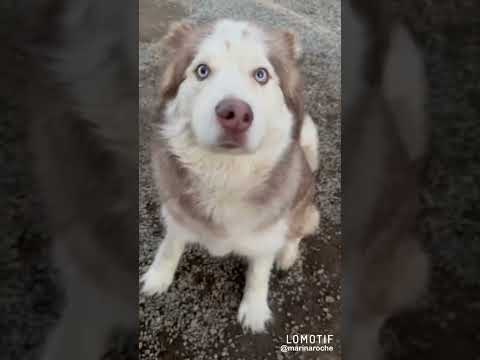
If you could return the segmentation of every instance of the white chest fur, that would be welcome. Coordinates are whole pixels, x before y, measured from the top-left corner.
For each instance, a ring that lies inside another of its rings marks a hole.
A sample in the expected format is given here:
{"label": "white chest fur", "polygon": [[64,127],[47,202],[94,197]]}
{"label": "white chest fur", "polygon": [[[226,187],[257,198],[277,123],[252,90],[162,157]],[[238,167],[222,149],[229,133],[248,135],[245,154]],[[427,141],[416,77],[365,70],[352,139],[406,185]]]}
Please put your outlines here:
{"label": "white chest fur", "polygon": [[205,237],[201,236],[197,237],[193,240],[204,246],[213,256],[223,256],[232,253],[244,256],[251,257],[276,253],[285,243],[287,230],[287,225],[286,220],[282,219],[267,229],[258,232],[250,231],[236,231],[227,233],[224,237]]}

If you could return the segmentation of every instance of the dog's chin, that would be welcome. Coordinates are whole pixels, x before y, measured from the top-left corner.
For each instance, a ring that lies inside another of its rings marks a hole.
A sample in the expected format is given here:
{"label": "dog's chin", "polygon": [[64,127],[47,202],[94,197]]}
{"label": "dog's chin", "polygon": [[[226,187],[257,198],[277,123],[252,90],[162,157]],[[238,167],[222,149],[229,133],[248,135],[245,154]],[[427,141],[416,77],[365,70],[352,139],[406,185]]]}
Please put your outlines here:
{"label": "dog's chin", "polygon": [[251,143],[248,137],[248,133],[240,135],[235,135],[224,133],[219,136],[216,140],[212,141],[211,140],[207,141],[198,136],[193,132],[193,137],[197,145],[205,150],[215,153],[219,154],[234,155],[249,155],[253,154],[258,151],[261,146],[261,144],[256,145]]}
{"label": "dog's chin", "polygon": [[219,154],[236,155],[247,155],[252,154],[256,152],[257,148],[252,149],[247,143],[246,141],[240,141],[230,140],[222,139],[224,140],[219,140],[213,143],[207,144],[201,144],[199,145],[211,152]]}
{"label": "dog's chin", "polygon": [[220,153],[236,155],[244,155],[251,154],[255,151],[251,149],[244,143],[240,143],[233,141],[219,141],[219,142],[210,146],[210,150],[216,153]]}

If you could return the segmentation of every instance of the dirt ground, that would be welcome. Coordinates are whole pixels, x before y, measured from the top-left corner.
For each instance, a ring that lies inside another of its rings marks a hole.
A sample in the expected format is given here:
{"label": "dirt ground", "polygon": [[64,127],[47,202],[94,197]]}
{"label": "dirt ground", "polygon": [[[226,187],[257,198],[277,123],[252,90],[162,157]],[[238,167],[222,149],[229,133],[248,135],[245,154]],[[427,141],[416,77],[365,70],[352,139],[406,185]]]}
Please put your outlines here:
{"label": "dirt ground", "polygon": [[[273,272],[269,299],[275,321],[267,333],[260,335],[244,334],[236,319],[237,311],[243,290],[245,265],[239,258],[212,258],[203,250],[195,248],[184,254],[172,286],[166,293],[154,298],[140,297],[140,359],[281,359],[285,358],[310,359],[339,359],[340,251],[340,82],[340,32],[339,3],[332,1],[315,2],[267,1],[172,1],[140,0],[140,54],[141,186],[140,270],[142,274],[151,262],[162,235],[162,227],[158,219],[158,204],[151,182],[147,147],[150,135],[150,112],[155,103],[155,88],[163,59],[162,49],[159,42],[166,30],[165,23],[185,18],[201,22],[223,17],[233,17],[258,21],[280,27],[294,29],[302,38],[305,54],[302,66],[306,79],[307,110],[311,113],[318,127],[321,138],[321,165],[318,175],[318,201],[322,215],[320,231],[302,243],[302,260],[288,273]],[[279,347],[286,342],[286,336],[295,334],[335,334],[335,351],[331,353],[312,352],[283,354]]]}

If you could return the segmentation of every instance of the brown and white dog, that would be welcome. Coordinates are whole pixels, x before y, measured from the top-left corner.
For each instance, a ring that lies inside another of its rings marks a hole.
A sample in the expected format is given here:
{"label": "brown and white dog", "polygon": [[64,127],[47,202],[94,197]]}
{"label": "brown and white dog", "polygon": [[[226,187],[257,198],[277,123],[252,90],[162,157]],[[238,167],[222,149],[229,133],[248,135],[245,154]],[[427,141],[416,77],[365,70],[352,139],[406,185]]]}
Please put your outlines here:
{"label": "brown and white dog", "polygon": [[152,148],[154,178],[160,195],[161,211],[167,232],[148,271],[142,277],[144,293],[150,295],[165,292],[173,280],[175,270],[186,243],[192,242],[201,243],[214,257],[234,253],[247,258],[249,263],[244,294],[238,313],[238,319],[246,329],[256,332],[264,331],[271,314],[267,301],[270,272],[274,263],[281,269],[287,270],[296,261],[300,239],[314,232],[318,224],[319,214],[313,203],[314,179],[312,174],[317,168],[317,132],[311,118],[304,114],[302,79],[297,65],[300,49],[295,36],[289,32],[266,29],[258,25],[242,21],[222,20],[212,24],[196,27],[183,23],[174,25],[164,40],[170,58],[161,84],[161,100]]}

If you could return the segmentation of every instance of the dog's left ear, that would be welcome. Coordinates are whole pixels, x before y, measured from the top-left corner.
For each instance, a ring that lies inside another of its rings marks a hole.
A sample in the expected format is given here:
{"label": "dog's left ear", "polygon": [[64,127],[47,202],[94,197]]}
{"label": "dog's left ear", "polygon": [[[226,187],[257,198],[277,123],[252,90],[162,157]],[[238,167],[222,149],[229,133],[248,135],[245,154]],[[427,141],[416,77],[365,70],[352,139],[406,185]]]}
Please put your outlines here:
{"label": "dog's left ear", "polygon": [[282,33],[282,37],[288,49],[290,55],[295,61],[299,61],[302,57],[303,53],[303,51],[300,40],[297,34],[293,32],[289,31],[285,31]]}

